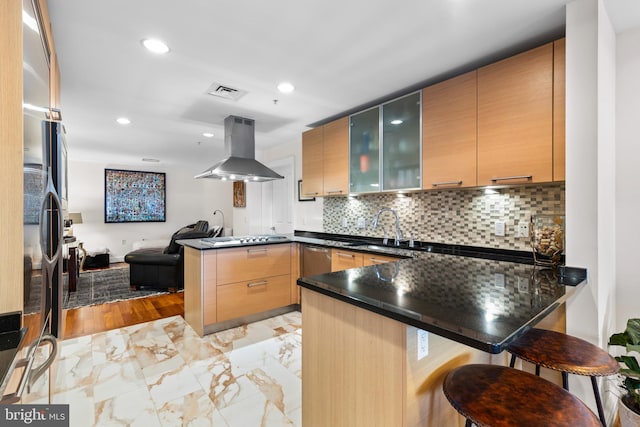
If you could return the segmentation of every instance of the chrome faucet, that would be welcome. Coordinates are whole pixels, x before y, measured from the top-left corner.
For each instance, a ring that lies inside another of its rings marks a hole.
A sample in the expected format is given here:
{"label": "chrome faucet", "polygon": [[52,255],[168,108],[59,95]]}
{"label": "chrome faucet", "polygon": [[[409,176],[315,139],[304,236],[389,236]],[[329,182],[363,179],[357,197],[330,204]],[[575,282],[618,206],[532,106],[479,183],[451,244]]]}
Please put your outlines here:
{"label": "chrome faucet", "polygon": [[[395,217],[396,229],[396,234],[394,242],[394,246],[399,246],[402,239],[403,238],[402,231],[399,224],[399,218],[396,211],[393,209],[385,207],[379,210],[376,214],[372,222],[372,226],[374,230],[377,228],[378,224],[379,217],[382,213],[387,211],[392,213]],[[386,236],[386,231],[385,234]]]}

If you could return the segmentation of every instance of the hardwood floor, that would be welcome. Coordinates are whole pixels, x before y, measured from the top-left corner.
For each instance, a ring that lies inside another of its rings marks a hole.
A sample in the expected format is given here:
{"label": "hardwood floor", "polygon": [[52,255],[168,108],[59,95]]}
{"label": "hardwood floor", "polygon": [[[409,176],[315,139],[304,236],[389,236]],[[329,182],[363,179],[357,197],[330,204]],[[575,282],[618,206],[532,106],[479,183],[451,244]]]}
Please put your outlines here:
{"label": "hardwood floor", "polygon": [[176,315],[184,316],[184,292],[175,293],[128,300],[67,310],[63,310],[63,340],[95,333]]}
{"label": "hardwood floor", "polygon": [[[91,334],[176,315],[184,316],[184,292],[173,293],[115,302],[72,309],[63,310],[63,319],[62,338],[67,339]],[[25,342],[30,342],[38,336],[40,319],[37,315],[25,315],[23,324],[29,328]]]}

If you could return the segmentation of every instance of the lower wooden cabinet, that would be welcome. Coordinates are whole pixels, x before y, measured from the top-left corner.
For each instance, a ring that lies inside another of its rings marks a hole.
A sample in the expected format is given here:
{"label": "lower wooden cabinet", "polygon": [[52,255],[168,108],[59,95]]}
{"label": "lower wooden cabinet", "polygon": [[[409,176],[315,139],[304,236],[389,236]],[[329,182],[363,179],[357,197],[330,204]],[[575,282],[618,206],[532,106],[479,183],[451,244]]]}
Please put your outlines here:
{"label": "lower wooden cabinet", "polygon": [[290,304],[290,274],[286,275],[271,277],[231,284],[217,286],[217,321],[219,322],[265,311],[284,306]]}
{"label": "lower wooden cabinet", "polygon": [[240,322],[247,316],[259,316],[265,312],[299,303],[298,290],[293,276],[298,277],[297,245],[293,242],[284,244],[262,245],[214,250],[202,250],[186,247],[184,251],[184,264],[185,284],[184,289],[185,311],[185,319],[200,336],[219,330],[230,325],[219,323],[236,320]]}
{"label": "lower wooden cabinet", "polygon": [[332,272],[344,270],[352,268],[363,267],[363,254],[359,252],[347,251],[335,249],[332,249],[331,254],[331,270]]}
{"label": "lower wooden cabinet", "polygon": [[373,265],[382,264],[399,260],[400,258],[389,256],[374,254],[364,254],[363,259],[363,266],[368,266]]}
{"label": "lower wooden cabinet", "polygon": [[400,258],[377,254],[366,253],[336,249],[332,249],[331,268],[332,272],[348,269],[379,264],[396,261]]}

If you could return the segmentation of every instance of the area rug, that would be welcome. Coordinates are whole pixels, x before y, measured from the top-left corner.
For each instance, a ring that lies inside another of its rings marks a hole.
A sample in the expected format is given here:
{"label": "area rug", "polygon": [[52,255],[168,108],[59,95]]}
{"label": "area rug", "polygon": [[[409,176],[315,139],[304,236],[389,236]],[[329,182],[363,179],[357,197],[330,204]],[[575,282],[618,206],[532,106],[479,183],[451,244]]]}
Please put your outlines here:
{"label": "area rug", "polygon": [[64,309],[74,308],[143,297],[168,293],[169,292],[156,289],[130,290],[129,283],[129,266],[121,268],[113,268],[101,270],[89,271],[84,271],[80,273],[75,292],[70,292],[68,298],[65,302]]}
{"label": "area rug", "polygon": [[[155,295],[167,294],[169,292],[151,288],[140,290],[130,290],[129,283],[129,268],[126,266],[121,268],[116,268],[82,271],[78,279],[75,292],[69,292],[64,298],[63,309],[69,309],[124,300],[139,298]],[[37,275],[32,278],[30,296],[25,305],[25,314],[39,311],[41,284],[41,276]],[[65,290],[68,277],[66,273],[63,277]]]}

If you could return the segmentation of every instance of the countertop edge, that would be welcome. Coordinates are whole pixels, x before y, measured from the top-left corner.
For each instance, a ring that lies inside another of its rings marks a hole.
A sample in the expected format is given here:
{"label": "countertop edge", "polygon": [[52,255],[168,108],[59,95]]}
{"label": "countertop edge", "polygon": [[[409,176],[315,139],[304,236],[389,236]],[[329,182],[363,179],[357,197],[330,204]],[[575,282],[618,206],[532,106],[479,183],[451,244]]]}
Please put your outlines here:
{"label": "countertop edge", "polygon": [[[568,298],[585,285],[585,279],[575,285],[567,285],[567,292],[531,319],[516,331],[505,339],[498,343],[485,342],[469,337],[421,320],[411,316],[407,310],[407,314],[401,314],[400,309],[395,310],[370,303],[363,299],[331,290],[309,281],[305,278],[298,278],[297,285],[361,308],[435,334],[492,354],[498,354],[507,349],[508,345],[529,329],[534,326],[558,307],[566,302]],[[416,312],[416,316],[422,316]]]}

